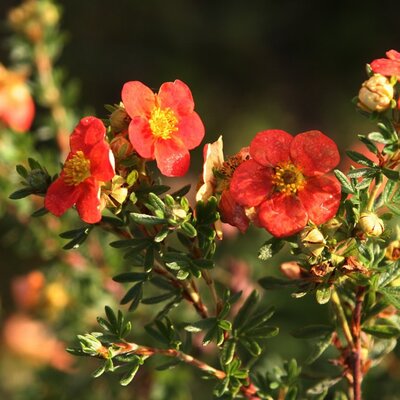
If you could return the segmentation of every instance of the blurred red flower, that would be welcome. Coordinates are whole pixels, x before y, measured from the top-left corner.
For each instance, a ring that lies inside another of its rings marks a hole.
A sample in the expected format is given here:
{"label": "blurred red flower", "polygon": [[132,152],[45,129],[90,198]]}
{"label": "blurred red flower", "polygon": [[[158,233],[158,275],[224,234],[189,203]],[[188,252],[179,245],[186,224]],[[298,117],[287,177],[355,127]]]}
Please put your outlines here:
{"label": "blurred red flower", "polygon": [[371,68],[374,73],[378,73],[385,76],[393,76],[400,80],[400,53],[395,50],[389,50],[386,54],[387,58],[376,59],[370,64]]}
{"label": "blurred red flower", "polygon": [[194,110],[194,104],[191,92],[187,85],[179,80],[172,82],[167,82],[161,85],[157,95],[149,88],[139,81],[131,81],[124,84],[122,91],[122,100],[128,114],[132,119],[129,125],[129,138],[134,148],[141,157],[156,161],[159,169],[163,175],[171,177],[183,176],[187,172],[190,162],[189,151],[200,144],[204,136],[204,126],[199,116]]}
{"label": "blurred red flower", "polygon": [[318,225],[327,221],[335,215],[339,206],[341,195],[341,186],[335,177],[326,174],[339,163],[340,157],[336,144],[321,132],[315,130],[302,133],[294,137],[282,130],[267,130],[258,133],[251,143],[250,148],[251,159],[244,162],[234,172],[230,185],[230,193],[235,201],[245,207],[256,207],[257,223],[276,237],[286,237],[301,231],[306,225],[309,220]]}
{"label": "blurred red flower", "polygon": [[69,208],[75,205],[82,220],[88,223],[94,223],[99,222],[101,218],[100,199],[100,185],[104,182],[110,181],[115,176],[114,167],[114,158],[109,146],[105,139],[106,130],[101,120],[94,117],[85,117],[79,123],[70,137],[70,151],[59,178],[52,183],[48,189],[45,199],[45,207],[52,213],[57,216],[61,215]]}
{"label": "blurred red flower", "polygon": [[33,120],[35,112],[34,102],[31,96],[30,91],[26,83],[26,78],[24,74],[8,70],[0,64],[0,122],[3,122],[5,125],[18,132],[24,132],[29,130]]}

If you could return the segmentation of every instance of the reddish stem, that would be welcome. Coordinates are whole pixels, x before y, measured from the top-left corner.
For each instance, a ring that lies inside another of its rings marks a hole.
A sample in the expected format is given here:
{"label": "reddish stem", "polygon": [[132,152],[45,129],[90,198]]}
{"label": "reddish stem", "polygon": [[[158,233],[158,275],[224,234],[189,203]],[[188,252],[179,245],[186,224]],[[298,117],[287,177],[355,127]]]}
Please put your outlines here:
{"label": "reddish stem", "polygon": [[359,287],[356,294],[356,301],[354,311],[353,313],[352,326],[351,325],[354,344],[352,351],[352,359],[351,363],[353,379],[353,388],[354,400],[362,400],[362,396],[361,387],[363,376],[362,370],[361,347],[361,318],[362,304],[364,297],[365,291],[365,287]]}

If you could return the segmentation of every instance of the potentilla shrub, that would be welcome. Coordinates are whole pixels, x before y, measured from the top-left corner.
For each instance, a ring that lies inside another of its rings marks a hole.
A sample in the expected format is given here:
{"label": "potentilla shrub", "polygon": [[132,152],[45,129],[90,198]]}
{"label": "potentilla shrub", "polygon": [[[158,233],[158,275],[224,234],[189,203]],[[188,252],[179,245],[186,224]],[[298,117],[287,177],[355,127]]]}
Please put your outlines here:
{"label": "potentilla shrub", "polygon": [[[128,305],[129,317],[105,304],[105,315],[98,317],[99,331],[78,335],[79,347],[67,349],[73,354],[99,359],[96,379],[105,373],[119,374],[121,385],[128,385],[148,359],[158,358],[165,369],[187,363],[215,382],[214,396],[223,398],[282,399],[324,398],[334,393],[335,399],[361,399],[363,377],[393,349],[400,332],[398,313],[400,302],[399,276],[400,238],[391,232],[400,212],[399,164],[400,102],[399,97],[400,53],[390,49],[386,58],[373,61],[368,67],[369,77],[363,84],[355,101],[360,112],[377,124],[376,130],[359,138],[364,148],[346,153],[354,163],[347,172],[336,169],[340,161],[338,147],[329,136],[314,128],[295,135],[271,126],[259,132],[235,154],[227,157],[223,153],[223,136],[204,146],[204,166],[193,203],[186,196],[190,187],[172,189],[164,184],[163,177],[175,178],[186,175],[190,164],[190,150],[201,145],[206,130],[196,110],[191,90],[182,80],[163,83],[157,93],[138,80],[123,84],[120,104],[108,106],[109,116],[87,116],[78,121],[69,138],[69,147],[62,167],[53,178],[38,161],[30,160],[30,170],[20,164],[17,168],[25,186],[11,195],[14,200],[32,194],[44,197],[43,208],[35,214],[51,213],[57,216],[77,211],[84,224],[60,235],[69,240],[65,248],[79,248],[94,230],[111,232],[116,238],[109,244],[128,262],[128,268],[119,272],[112,280],[125,285],[121,305]],[[265,342],[280,331],[269,322],[275,310],[259,306],[259,292],[276,290],[290,288],[295,299],[311,294],[319,304],[329,304],[328,323],[301,326],[293,333],[296,337],[313,339],[314,347],[305,363],[310,366],[328,349],[333,349],[331,362],[336,367],[334,375],[313,385],[303,383],[300,365],[292,358],[277,373],[265,372],[256,362],[264,357]],[[218,244],[224,242],[224,223],[235,227],[245,236],[250,225],[265,231],[266,240],[259,250],[259,259],[266,261],[282,250],[292,253],[294,260],[280,265],[282,277],[266,276],[259,280],[259,290],[233,291],[220,277],[215,255]],[[135,309],[150,304],[145,331],[159,346],[149,346],[135,341]],[[174,309],[182,303],[182,307],[194,310],[184,322],[175,320]],[[5,105],[2,119],[6,124],[14,120]],[[208,363],[207,348],[217,356],[218,362]],[[193,352],[193,344],[201,341],[204,351]],[[0,87],[0,99],[7,101],[7,93],[3,95]]]}

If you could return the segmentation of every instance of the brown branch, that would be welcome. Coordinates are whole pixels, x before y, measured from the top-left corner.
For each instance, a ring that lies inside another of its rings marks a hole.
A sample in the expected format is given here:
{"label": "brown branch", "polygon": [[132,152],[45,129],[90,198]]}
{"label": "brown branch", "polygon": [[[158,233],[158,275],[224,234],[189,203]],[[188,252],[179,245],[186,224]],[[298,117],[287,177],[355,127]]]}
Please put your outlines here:
{"label": "brown branch", "polygon": [[[135,354],[141,356],[150,357],[156,355],[160,355],[178,359],[201,370],[211,375],[220,380],[226,379],[227,374],[223,371],[215,368],[183,352],[175,349],[161,349],[138,345],[134,343],[127,343],[124,342],[120,343],[116,343],[120,350],[118,350],[113,354]],[[249,400],[261,400],[257,395],[257,390],[253,384],[249,380],[247,386],[242,386],[241,389],[242,394]],[[103,354],[107,356],[108,352],[105,348]]]}
{"label": "brown branch", "polygon": [[354,344],[352,351],[351,363],[353,379],[353,388],[354,400],[362,400],[361,386],[363,377],[362,369],[361,336],[361,318],[362,304],[364,297],[365,291],[365,287],[359,287],[356,294],[356,300],[351,327]]}

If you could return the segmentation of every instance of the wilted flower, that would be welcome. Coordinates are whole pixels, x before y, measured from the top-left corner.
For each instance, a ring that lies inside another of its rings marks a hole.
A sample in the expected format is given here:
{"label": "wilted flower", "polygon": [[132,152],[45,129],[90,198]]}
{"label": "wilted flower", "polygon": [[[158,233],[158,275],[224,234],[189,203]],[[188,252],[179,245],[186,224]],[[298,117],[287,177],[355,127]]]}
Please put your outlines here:
{"label": "wilted flower", "polygon": [[241,232],[245,232],[248,228],[249,224],[249,216],[244,207],[243,207],[235,201],[229,191],[230,181],[235,170],[239,165],[249,157],[248,148],[243,148],[240,152],[224,161],[222,135],[217,141],[204,146],[204,161],[203,168],[202,183],[196,194],[196,201],[206,201],[210,196],[217,195],[219,198],[219,209],[222,221],[238,228]]}
{"label": "wilted flower", "polygon": [[4,123],[5,125],[18,132],[24,132],[30,129],[35,113],[35,109],[33,100],[26,82],[26,77],[24,74],[8,70],[0,64],[0,122]]}
{"label": "wilted flower", "polygon": [[365,111],[371,112],[375,111],[380,112],[387,110],[391,105],[392,100],[394,95],[394,91],[393,87],[389,81],[384,75],[376,74],[363,83],[361,88],[359,92],[358,101],[359,99],[358,106]]}
{"label": "wilted flower", "polygon": [[70,146],[71,150],[64,165],[63,169],[58,179],[53,182],[48,189],[45,199],[45,207],[52,213],[57,216],[64,214],[67,209],[75,205],[82,220],[88,223],[95,223],[101,220],[100,185],[111,180],[115,176],[114,167],[114,158],[109,146],[105,139],[106,130],[101,120],[94,117],[85,117],[79,123],[70,137]]}
{"label": "wilted flower", "polygon": [[339,154],[336,144],[329,138],[319,131],[310,131],[300,134],[295,137],[284,131],[278,130],[268,130],[258,133],[251,143],[250,148],[251,159],[244,162],[234,172],[230,185],[230,191],[234,200],[245,207],[255,207],[257,211],[257,223],[276,237],[286,237],[301,231],[309,221],[319,225],[331,219],[336,213],[340,204],[341,192],[341,186],[335,177],[326,174],[339,163]]}
{"label": "wilted flower", "polygon": [[122,100],[126,110],[131,119],[129,126],[129,138],[134,148],[140,156],[147,159],[156,160],[158,167],[163,175],[173,177],[182,176],[187,172],[190,162],[189,150],[193,149],[199,145],[204,136],[204,126],[199,116],[194,110],[194,104],[191,92],[187,85],[178,79],[173,82],[167,82],[161,85],[158,95],[138,80],[125,83],[122,90]]}

